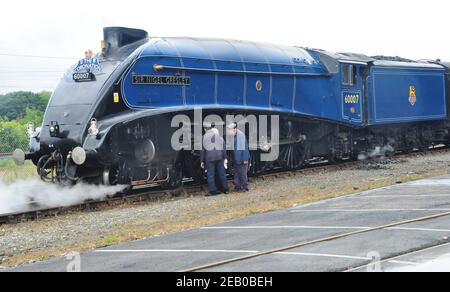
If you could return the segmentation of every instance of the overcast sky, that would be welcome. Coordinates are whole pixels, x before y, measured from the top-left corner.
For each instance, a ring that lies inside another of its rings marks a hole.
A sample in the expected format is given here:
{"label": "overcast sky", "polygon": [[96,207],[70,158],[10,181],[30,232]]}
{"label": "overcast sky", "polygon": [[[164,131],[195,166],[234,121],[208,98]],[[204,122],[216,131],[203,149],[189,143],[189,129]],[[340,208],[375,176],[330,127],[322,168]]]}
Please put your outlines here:
{"label": "overcast sky", "polygon": [[[448,35],[449,19],[449,6],[445,0],[412,0],[406,1],[384,0],[373,1],[351,0],[316,0],[312,1],[294,0],[182,0],[156,1],[152,0],[106,1],[17,0],[2,2],[0,20],[0,93],[18,90],[52,90],[67,67],[83,57],[86,49],[99,50],[103,26],[124,26],[146,29],[151,36],[185,36],[230,38],[327,49],[333,51],[350,51],[373,55],[397,55],[414,59],[441,59],[450,60],[450,40]],[[32,58],[7,56],[5,55],[21,55],[59,57],[68,59]]]}

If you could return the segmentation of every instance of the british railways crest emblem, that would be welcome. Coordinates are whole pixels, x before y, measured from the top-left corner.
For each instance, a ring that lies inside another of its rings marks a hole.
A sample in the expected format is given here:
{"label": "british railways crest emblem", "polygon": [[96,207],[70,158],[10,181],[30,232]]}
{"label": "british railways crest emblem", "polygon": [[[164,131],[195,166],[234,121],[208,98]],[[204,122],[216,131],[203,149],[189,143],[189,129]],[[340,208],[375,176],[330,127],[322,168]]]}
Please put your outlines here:
{"label": "british railways crest emblem", "polygon": [[417,100],[416,90],[415,86],[410,86],[409,101],[412,106],[414,106],[416,104]]}

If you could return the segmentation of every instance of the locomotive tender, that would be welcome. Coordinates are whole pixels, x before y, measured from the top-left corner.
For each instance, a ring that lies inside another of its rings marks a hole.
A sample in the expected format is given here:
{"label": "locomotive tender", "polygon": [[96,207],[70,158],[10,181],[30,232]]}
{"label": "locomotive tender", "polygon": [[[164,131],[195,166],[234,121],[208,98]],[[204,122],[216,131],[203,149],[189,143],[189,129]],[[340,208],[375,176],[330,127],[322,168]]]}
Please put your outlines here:
{"label": "locomotive tender", "polygon": [[19,150],[15,152],[16,161],[33,160],[42,179],[55,182],[74,182],[78,180],[137,186],[156,184],[172,187],[179,186],[184,177],[199,180],[203,178],[197,151],[176,151],[170,146],[171,136],[177,129],[171,127],[171,119],[178,114],[193,115],[193,109],[201,107],[204,115],[280,115],[279,147],[280,155],[275,162],[262,162],[260,156],[265,149],[255,149],[251,154],[250,174],[254,175],[275,167],[297,169],[312,159],[336,161],[356,158],[381,149],[388,154],[424,149],[437,144],[448,144],[450,127],[448,113],[450,88],[449,65],[436,61],[413,61],[397,58],[373,57],[357,54],[340,54],[319,50],[231,40],[182,38],[150,38],[144,30],[115,27],[105,28],[102,52],[94,56],[89,50],[86,57],[65,74],[49,102],[42,127],[35,130],[30,128],[30,149],[25,153]]}

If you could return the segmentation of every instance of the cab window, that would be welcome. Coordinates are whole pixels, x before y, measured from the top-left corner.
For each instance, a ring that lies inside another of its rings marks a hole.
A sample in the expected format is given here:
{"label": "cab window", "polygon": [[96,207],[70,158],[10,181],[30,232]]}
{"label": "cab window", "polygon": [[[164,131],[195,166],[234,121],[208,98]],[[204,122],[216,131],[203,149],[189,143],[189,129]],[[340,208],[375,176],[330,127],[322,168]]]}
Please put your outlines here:
{"label": "cab window", "polygon": [[356,85],[356,78],[355,71],[356,73],[355,66],[353,65],[347,64],[343,64],[342,67],[342,83],[343,85],[352,86]]}

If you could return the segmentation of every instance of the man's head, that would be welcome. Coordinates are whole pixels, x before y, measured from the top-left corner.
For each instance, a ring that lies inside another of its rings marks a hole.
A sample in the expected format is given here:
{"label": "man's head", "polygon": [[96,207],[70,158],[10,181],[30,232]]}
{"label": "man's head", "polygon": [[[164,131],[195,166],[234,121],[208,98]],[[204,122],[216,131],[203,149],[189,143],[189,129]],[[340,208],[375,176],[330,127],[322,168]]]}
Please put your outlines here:
{"label": "man's head", "polygon": [[231,136],[235,136],[237,133],[237,127],[236,123],[232,123],[227,126],[227,134]]}
{"label": "man's head", "polygon": [[203,127],[205,131],[206,132],[212,129],[214,126],[212,123],[208,122],[204,122]]}
{"label": "man's head", "polygon": [[92,59],[93,55],[93,51],[91,50],[87,50],[85,53],[85,59],[89,59],[88,60]]}

